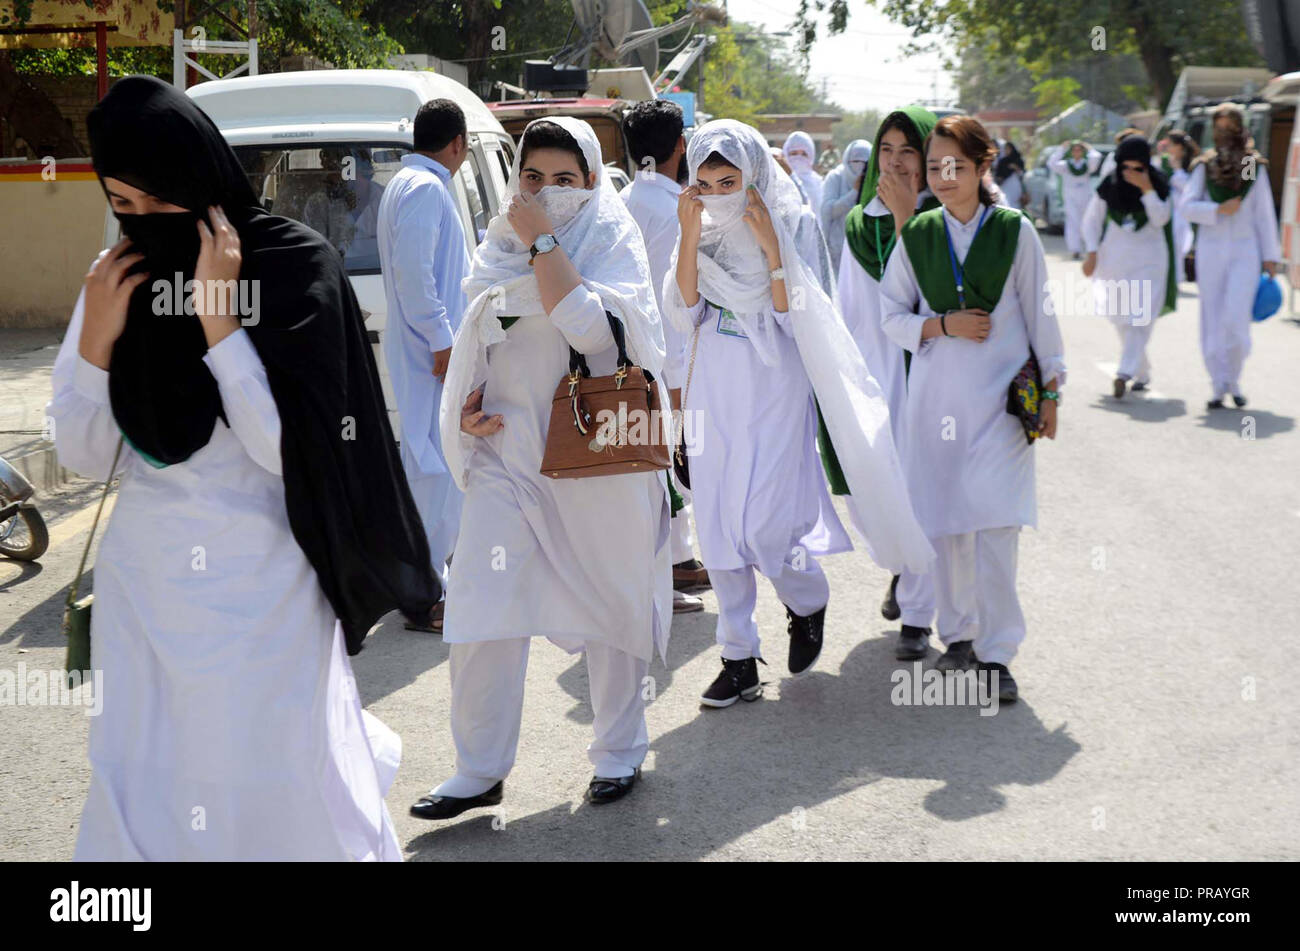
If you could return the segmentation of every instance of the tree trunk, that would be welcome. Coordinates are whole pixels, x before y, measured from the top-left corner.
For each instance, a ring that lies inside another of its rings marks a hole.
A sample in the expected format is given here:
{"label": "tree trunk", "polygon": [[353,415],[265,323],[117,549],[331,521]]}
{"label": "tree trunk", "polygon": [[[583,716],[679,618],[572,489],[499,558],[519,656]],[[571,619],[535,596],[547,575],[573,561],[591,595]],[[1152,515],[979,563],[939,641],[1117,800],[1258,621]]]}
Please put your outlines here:
{"label": "tree trunk", "polygon": [[71,122],[64,118],[57,106],[44,92],[18,74],[13,64],[9,51],[0,49],[0,112],[16,136],[24,140],[38,159],[47,156],[58,158],[82,157],[88,154],[78,138]]}
{"label": "tree trunk", "polygon": [[1177,81],[1171,61],[1175,51],[1162,39],[1160,24],[1151,21],[1149,11],[1144,3],[1134,3],[1128,9],[1128,23],[1134,29],[1139,49],[1139,54],[1158,101],[1161,111],[1167,106]]}

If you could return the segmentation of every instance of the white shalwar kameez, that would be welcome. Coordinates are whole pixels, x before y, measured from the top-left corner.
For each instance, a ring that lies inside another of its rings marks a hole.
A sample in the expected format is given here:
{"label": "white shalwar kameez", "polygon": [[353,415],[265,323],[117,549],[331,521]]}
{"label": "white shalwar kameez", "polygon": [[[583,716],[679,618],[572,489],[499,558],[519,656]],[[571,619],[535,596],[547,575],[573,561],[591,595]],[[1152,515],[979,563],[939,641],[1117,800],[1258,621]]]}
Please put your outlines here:
{"label": "white shalwar kameez", "polygon": [[[1082,229],[1083,216],[1090,197],[1095,191],[1091,176],[1096,173],[1102,157],[1100,152],[1090,148],[1081,164],[1075,162],[1063,153],[1049,162],[1049,168],[1057,175],[1060,182],[1065,222],[1065,238],[1068,250],[1073,254],[1081,254],[1085,248]],[[1075,174],[1070,170],[1071,163],[1075,169],[1086,168],[1086,174]]]}
{"label": "white shalwar kameez", "polygon": [[1208,196],[1205,164],[1194,168],[1184,195],[1182,209],[1188,221],[1198,226],[1195,240],[1197,281],[1200,299],[1200,331],[1202,351],[1216,399],[1228,394],[1241,395],[1240,378],[1245,359],[1250,353],[1253,304],[1264,261],[1281,261],[1281,251],[1268,171],[1261,162],[1256,169],[1256,180],[1233,215],[1219,214],[1220,205]]}
{"label": "white shalwar kameez", "polygon": [[[907,393],[907,378],[904,350],[884,332],[881,321],[880,283],[860,265],[846,241],[840,263],[838,290],[844,320],[860,351],[871,375],[876,379],[888,402],[893,437],[901,456],[906,439],[904,416]],[[930,627],[935,611],[933,584],[930,575],[903,569],[900,574],[895,596],[901,612],[900,622],[907,626]],[[878,196],[872,198],[864,210],[865,216],[874,217],[890,213],[888,208]],[[918,209],[932,194],[924,188],[915,202]]]}
{"label": "white shalwar kameez", "polygon": [[[681,187],[676,181],[660,173],[641,170],[620,193],[644,240],[654,293],[662,311],[662,303],[659,299],[664,274],[668,271],[679,234],[677,202]],[[672,561],[677,564],[694,560],[694,551],[691,524],[692,515],[690,490],[685,485],[675,485],[685,504],[671,519]],[[666,321],[662,324],[665,342],[664,382],[669,389],[680,389],[684,383],[686,337]]]}
{"label": "white shalwar kameez", "polygon": [[[676,280],[676,265],[665,278],[663,292],[665,317],[690,331],[697,361],[683,405],[689,419],[700,421],[688,442],[701,554],[720,604],[717,637],[725,660],[762,656],[754,612],[757,570],[772,582],[781,601],[797,615],[807,616],[825,608],[830,590],[816,556],[851,550],[852,544],[833,507],[816,444],[818,425],[816,395],[853,494],[847,501],[875,557],[891,565],[927,567],[934,555],[912,513],[890,431],[884,398],[857,351],[834,302],[834,286],[818,227],[788,178],[779,171],[758,131],[732,120],[716,120],[697,130],[687,150],[693,178],[704,157],[716,150],[741,171],[745,189],[728,195],[705,196],[698,262],[700,299],[687,306]],[[767,261],[742,216],[750,184],[756,188],[770,214],[777,237],[791,310],[774,310]]]}
{"label": "white shalwar kameez", "polygon": [[1121,343],[1121,353],[1116,376],[1123,379],[1149,384],[1151,375],[1147,346],[1165,300],[1169,268],[1169,249],[1164,230],[1171,214],[1171,198],[1162,201],[1154,190],[1145,193],[1140,200],[1149,219],[1141,229],[1132,230],[1109,220],[1106,201],[1094,193],[1085,212],[1083,230],[1087,251],[1098,255],[1093,277],[1094,312],[1108,318],[1116,329]]}
{"label": "white shalwar kameez", "polygon": [[857,203],[859,198],[858,186],[871,155],[872,145],[869,140],[853,140],[845,149],[843,159],[823,180],[822,199],[819,210],[819,221],[827,243],[827,249],[837,276],[839,272],[842,250],[845,244],[845,223],[847,215]]}
{"label": "white shalwar kameez", "polygon": [[1185,277],[1184,259],[1192,250],[1194,235],[1191,223],[1187,219],[1181,208],[1186,187],[1190,180],[1190,173],[1178,166],[1169,177],[1170,189],[1170,201],[1173,232],[1173,241],[1175,261],[1175,280],[1180,283]]}
{"label": "white shalwar kameez", "polygon": [[434,353],[451,347],[465,304],[461,283],[468,270],[465,238],[459,213],[450,191],[451,172],[437,161],[414,152],[402,158],[403,166],[387,185],[378,214],[378,252],[382,267],[387,309],[383,351],[400,419],[402,464],[430,546],[431,562],[445,589],[448,563],[459,528],[462,495],[448,471],[442,455],[438,430],[442,380],[433,375]]}
{"label": "white shalwar kameez", "polygon": [[[584,280],[546,315],[524,248],[502,212],[490,223],[465,285],[471,300],[456,340],[441,409],[441,435],[449,467],[466,496],[451,570],[443,640],[451,644],[452,732],[457,750],[457,773],[434,793],[457,797],[475,796],[509,775],[515,759],[530,638],[542,635],[569,652],[586,651],[596,735],[587,752],[599,778],[632,776],[648,750],[642,686],[654,648],[664,653],[672,614],[668,499],[663,471],[555,480],[540,474],[555,388],[568,371],[570,346],[584,354],[593,377],[613,373],[618,356],[605,314],[607,308],[624,323],[630,360],[660,376],[664,344],[641,237],[622,201],[605,179],[596,136],[582,120],[551,117],[575,138],[599,180],[592,191],[549,186],[537,196],[552,218],[557,239]],[[461,405],[482,384],[484,413],[504,416],[504,428],[484,438],[460,432]],[[583,202],[581,209],[561,223],[548,202]],[[518,193],[519,158],[516,154],[506,198]],[[506,330],[499,317],[518,317]],[[669,404],[660,383],[661,407]]]}
{"label": "white shalwar kameez", "polygon": [[[1013,265],[992,314],[990,336],[981,342],[955,337],[920,338],[925,319],[935,316],[919,286],[902,238],[892,252],[881,283],[882,325],[893,341],[912,352],[905,416],[907,434],[902,450],[915,512],[938,554],[934,575],[939,637],[945,645],[972,639],[976,656],[983,662],[1009,664],[1026,633],[1016,587],[1016,557],[1020,525],[1036,526],[1034,457],[1018,419],[1006,412],[1007,389],[1033,347],[1044,382],[1055,378],[1060,389],[1066,375],[1059,323],[1046,303],[1048,272],[1034,224],[1023,218]],[[964,225],[943,210],[958,261],[964,261],[979,224],[978,212]]]}
{"label": "white shalwar kameez", "polygon": [[[103,672],[103,712],[91,722],[89,751],[92,773],[76,846],[75,859],[97,861],[151,860],[240,861],[401,860],[401,851],[383,799],[400,761],[400,739],[362,709],[339,623],[289,525],[281,470],[280,420],[261,361],[242,328],[209,350],[204,359],[215,378],[229,426],[218,420],[208,443],[184,462],[157,469],[123,444],[116,505],[103,536],[94,571],[92,667]],[[108,373],[78,355],[84,304],[79,298],[54,367],[51,404],[60,463],[92,479],[107,476],[120,435],[108,399]]]}

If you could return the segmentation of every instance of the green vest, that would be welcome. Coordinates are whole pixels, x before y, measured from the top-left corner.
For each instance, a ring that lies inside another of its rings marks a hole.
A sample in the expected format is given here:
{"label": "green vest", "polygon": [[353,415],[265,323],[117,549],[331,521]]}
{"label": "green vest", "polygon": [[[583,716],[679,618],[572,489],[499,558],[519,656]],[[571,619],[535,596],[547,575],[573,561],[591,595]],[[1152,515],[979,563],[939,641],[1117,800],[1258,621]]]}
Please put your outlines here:
{"label": "green vest", "polygon": [[[964,277],[965,305],[992,313],[998,302],[1015,258],[1023,216],[1018,210],[994,205],[989,211],[963,262],[958,262]],[[936,209],[913,217],[902,230],[902,238],[922,293],[931,310],[938,314],[961,308],[951,263],[942,209]]]}

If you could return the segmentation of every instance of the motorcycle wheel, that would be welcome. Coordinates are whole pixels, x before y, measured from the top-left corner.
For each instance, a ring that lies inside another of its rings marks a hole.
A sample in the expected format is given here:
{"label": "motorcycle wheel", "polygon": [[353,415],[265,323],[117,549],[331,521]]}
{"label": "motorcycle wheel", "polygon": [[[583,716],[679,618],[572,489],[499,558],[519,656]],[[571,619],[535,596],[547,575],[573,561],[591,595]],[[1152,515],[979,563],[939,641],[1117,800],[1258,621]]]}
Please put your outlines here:
{"label": "motorcycle wheel", "polygon": [[49,536],[45,522],[35,506],[23,505],[7,523],[0,524],[0,555],[23,561],[36,561],[48,550]]}

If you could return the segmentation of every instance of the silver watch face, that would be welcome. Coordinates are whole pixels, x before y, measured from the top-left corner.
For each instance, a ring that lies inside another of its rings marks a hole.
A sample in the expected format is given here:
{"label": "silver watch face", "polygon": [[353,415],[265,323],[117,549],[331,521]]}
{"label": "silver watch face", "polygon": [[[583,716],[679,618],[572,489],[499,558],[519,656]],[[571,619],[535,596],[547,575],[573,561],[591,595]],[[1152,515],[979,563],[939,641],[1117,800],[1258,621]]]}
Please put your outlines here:
{"label": "silver watch face", "polygon": [[534,243],[535,248],[537,253],[545,253],[550,251],[556,246],[557,242],[554,236],[550,234],[543,234],[538,236]]}

